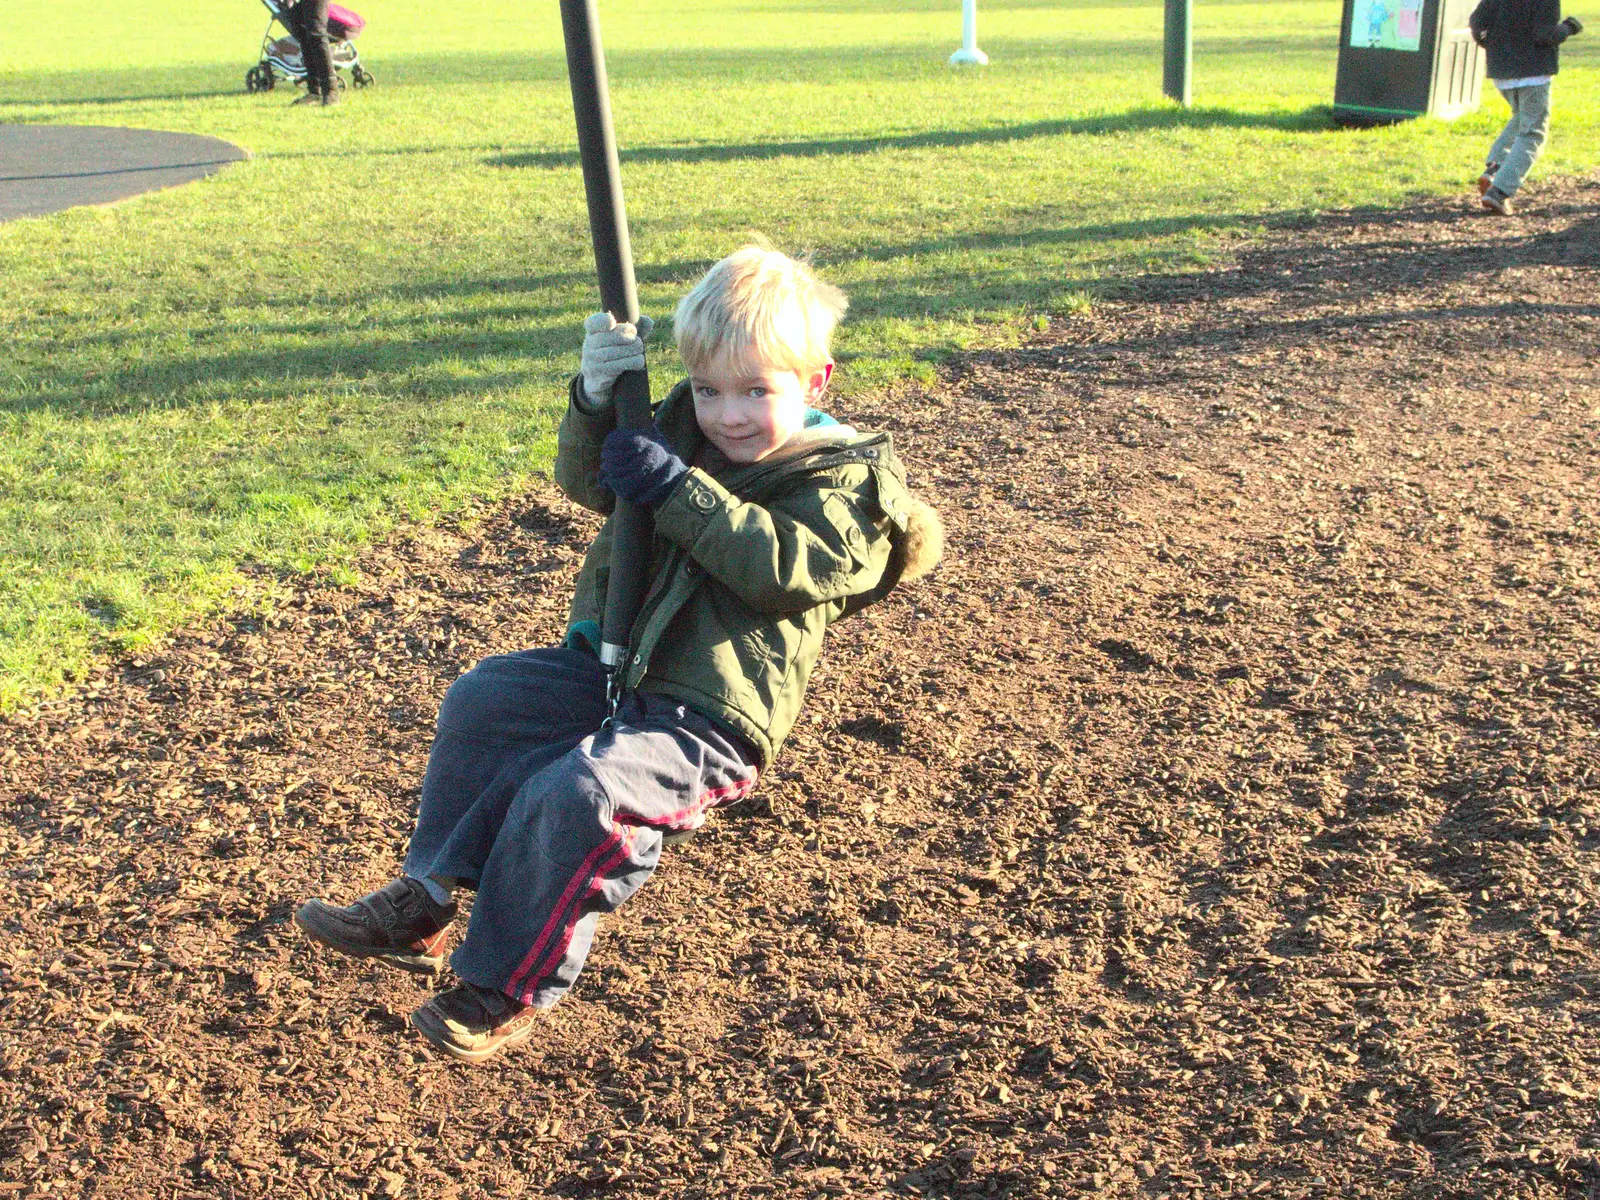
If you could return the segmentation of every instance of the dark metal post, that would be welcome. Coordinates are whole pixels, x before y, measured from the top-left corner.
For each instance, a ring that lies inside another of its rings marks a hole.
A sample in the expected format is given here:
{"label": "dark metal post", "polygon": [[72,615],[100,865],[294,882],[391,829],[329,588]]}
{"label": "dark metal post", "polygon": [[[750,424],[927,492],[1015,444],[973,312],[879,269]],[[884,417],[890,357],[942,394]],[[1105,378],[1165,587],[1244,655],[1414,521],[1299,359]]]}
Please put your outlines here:
{"label": "dark metal post", "polygon": [[1164,94],[1187,108],[1191,105],[1192,29],[1192,0],[1165,0],[1163,84]]}
{"label": "dark metal post", "polygon": [[[639,312],[628,227],[612,120],[596,0],[560,0],[560,5],[585,189],[602,305],[618,322],[638,322]],[[642,604],[654,526],[648,508],[618,500],[613,519],[613,550],[602,629],[601,661],[611,675],[613,702],[620,686],[632,627]],[[613,394],[619,428],[642,429],[651,425],[648,374],[641,371],[624,373],[617,381]]]}

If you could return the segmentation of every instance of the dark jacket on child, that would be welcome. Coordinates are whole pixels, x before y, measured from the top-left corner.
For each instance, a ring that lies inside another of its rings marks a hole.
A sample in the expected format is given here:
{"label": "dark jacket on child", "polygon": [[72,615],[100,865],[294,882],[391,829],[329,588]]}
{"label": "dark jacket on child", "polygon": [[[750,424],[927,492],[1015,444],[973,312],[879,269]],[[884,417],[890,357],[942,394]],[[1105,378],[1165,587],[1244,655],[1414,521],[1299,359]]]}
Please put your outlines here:
{"label": "dark jacket on child", "polygon": [[1468,19],[1474,37],[1486,49],[1488,77],[1493,81],[1558,74],[1558,46],[1572,34],[1570,28],[1561,22],[1560,0],[1482,0]]}
{"label": "dark jacket on child", "polygon": [[[654,513],[655,534],[648,594],[631,632],[624,683],[627,689],[671,697],[747,739],[764,769],[794,725],[827,625],[882,598],[898,583],[926,574],[937,563],[943,542],[936,514],[910,494],[888,433],[859,433],[847,426],[828,425],[806,430],[774,454],[758,463],[692,467]],[[555,478],[570,499],[596,512],[611,513],[615,497],[597,481],[602,442],[615,426],[614,409],[589,407],[574,379],[572,399],[559,430]],[[598,631],[609,577],[613,522],[607,521],[587,553],[570,607],[570,630]],[[690,387],[684,381],[656,406],[654,422],[686,464],[716,457],[697,424]]]}

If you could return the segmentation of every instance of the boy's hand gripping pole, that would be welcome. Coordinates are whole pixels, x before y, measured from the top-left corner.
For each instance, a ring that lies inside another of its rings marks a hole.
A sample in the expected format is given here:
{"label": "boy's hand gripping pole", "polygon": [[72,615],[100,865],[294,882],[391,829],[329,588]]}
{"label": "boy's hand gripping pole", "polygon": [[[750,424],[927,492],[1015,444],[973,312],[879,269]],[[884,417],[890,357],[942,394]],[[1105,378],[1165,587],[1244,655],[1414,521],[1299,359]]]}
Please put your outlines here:
{"label": "boy's hand gripping pole", "polygon": [[[640,315],[611,112],[596,0],[559,0],[583,175],[602,305],[619,323],[637,323]],[[603,618],[600,658],[608,677],[608,703],[613,713],[620,698],[632,627],[643,601],[653,529],[649,508],[618,499],[613,517],[612,557]],[[634,371],[621,374],[612,391],[618,429],[647,429],[652,424],[647,371]]]}

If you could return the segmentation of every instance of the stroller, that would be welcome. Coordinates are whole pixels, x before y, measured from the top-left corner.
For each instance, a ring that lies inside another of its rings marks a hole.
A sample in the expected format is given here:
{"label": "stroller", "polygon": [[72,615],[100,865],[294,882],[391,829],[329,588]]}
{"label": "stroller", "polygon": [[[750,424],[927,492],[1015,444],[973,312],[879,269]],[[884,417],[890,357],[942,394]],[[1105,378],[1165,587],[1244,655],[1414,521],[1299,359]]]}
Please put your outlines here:
{"label": "stroller", "polygon": [[[269,13],[269,20],[262,42],[260,62],[246,72],[245,87],[251,93],[271,91],[280,80],[302,82],[307,77],[299,45],[288,25],[286,15],[294,0],[261,0]],[[336,3],[330,5],[327,25],[336,86],[342,89],[347,85],[341,71],[348,70],[351,83],[358,88],[368,87],[375,79],[363,65],[353,40],[364,29],[365,21],[358,14]],[[273,37],[273,25],[282,26],[284,36]]]}

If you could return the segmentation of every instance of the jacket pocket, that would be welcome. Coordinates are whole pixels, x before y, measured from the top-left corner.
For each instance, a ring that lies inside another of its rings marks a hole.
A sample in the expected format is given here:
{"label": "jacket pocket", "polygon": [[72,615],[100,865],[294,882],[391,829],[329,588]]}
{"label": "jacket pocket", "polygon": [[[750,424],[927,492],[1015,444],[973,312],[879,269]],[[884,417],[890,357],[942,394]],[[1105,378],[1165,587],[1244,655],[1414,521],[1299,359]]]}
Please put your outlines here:
{"label": "jacket pocket", "polygon": [[874,544],[884,536],[871,518],[836,493],[827,497],[823,504],[823,511],[830,525],[838,535],[855,571],[872,565]]}

